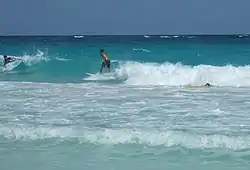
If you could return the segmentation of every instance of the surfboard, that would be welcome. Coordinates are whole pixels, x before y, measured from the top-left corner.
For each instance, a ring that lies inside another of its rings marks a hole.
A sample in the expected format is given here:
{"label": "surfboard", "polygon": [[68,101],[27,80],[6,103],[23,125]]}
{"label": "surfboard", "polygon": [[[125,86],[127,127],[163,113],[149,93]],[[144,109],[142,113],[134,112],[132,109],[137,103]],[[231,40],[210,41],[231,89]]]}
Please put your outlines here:
{"label": "surfboard", "polygon": [[96,74],[90,73],[85,73],[90,76],[92,76]]}
{"label": "surfboard", "polygon": [[114,72],[107,72],[99,73],[95,73],[95,74],[87,72],[88,73],[84,73],[90,76],[98,76],[102,75],[104,76],[107,75],[105,76],[112,74]]}

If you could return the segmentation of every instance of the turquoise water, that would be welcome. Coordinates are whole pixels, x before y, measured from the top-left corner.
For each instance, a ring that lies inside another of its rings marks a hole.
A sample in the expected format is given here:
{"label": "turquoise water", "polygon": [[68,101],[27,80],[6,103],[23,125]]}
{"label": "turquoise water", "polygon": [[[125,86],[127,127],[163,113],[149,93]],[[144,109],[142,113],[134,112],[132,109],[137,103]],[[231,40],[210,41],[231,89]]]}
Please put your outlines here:
{"label": "turquoise water", "polygon": [[[68,37],[0,37],[0,49],[1,55],[18,56],[22,59],[4,66],[1,60],[0,65],[0,169],[39,170],[61,169],[70,170],[91,169],[95,170],[126,169],[150,170],[155,169],[202,169],[206,170],[210,169],[219,170],[224,169],[247,170],[250,165],[250,134],[249,117],[250,71],[250,37],[233,35],[231,36],[148,36],[86,36],[82,38]],[[101,59],[99,52],[100,48],[104,48],[112,61],[113,73],[99,74]],[[208,82],[215,86],[208,88],[186,88],[185,85],[202,85]],[[92,73],[91,77],[85,73]]]}

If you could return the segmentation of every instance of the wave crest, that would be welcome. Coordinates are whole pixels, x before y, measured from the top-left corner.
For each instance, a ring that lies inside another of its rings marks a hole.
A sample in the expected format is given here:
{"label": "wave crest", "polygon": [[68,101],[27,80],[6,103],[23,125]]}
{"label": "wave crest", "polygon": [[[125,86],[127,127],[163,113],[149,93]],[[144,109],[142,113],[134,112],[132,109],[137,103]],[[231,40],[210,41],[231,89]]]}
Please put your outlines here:
{"label": "wave crest", "polygon": [[162,64],[154,63],[146,63],[130,62],[126,62],[116,69],[115,71],[118,77],[126,77],[125,83],[131,85],[159,85],[180,86],[190,84],[195,85],[199,85],[204,84],[208,82],[216,86],[233,86],[237,87],[246,86],[250,86],[250,66],[244,66],[236,67],[229,65],[220,67],[218,66],[205,65],[191,66],[186,66],[179,63],[177,64],[172,64],[167,62]]}
{"label": "wave crest", "polygon": [[0,135],[8,139],[13,140],[40,140],[52,138],[62,138],[66,140],[70,139],[72,140],[76,139],[83,143],[88,143],[101,145],[104,144],[114,145],[121,144],[139,144],[151,146],[160,146],[162,145],[167,147],[180,146],[187,148],[197,149],[198,148],[224,148],[236,150],[245,149],[249,149],[250,145],[249,144],[250,140],[249,136],[237,136],[215,135],[202,135],[190,134],[185,132],[175,131],[167,131],[165,132],[132,130],[126,129],[116,130],[108,129],[98,130],[94,130],[82,129],[80,132],[72,128],[53,128],[39,127],[35,128],[27,127],[18,128],[18,127],[13,128],[2,127],[0,130]]}

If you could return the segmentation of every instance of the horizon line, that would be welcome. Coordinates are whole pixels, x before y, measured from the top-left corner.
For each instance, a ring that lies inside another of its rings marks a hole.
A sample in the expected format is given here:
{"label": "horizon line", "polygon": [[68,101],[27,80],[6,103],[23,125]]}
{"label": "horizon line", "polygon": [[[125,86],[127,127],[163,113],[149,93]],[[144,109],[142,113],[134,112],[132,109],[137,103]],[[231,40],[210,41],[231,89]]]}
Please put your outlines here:
{"label": "horizon line", "polygon": [[23,36],[27,36],[25,37],[32,36],[38,36],[42,37],[55,36],[59,36],[63,37],[70,36],[223,36],[238,35],[249,36],[250,34],[250,33],[233,33],[229,34],[41,34],[43,35],[35,34],[3,34],[1,35],[0,33],[0,37],[6,37]]}

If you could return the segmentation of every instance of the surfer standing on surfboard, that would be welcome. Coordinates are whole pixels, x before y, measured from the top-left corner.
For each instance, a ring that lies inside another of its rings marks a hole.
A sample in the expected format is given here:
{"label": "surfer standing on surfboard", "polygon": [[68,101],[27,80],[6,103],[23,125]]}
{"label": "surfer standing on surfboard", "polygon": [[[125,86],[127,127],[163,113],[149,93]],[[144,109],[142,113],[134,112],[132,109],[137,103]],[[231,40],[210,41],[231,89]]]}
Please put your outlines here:
{"label": "surfer standing on surfboard", "polygon": [[100,52],[103,59],[103,61],[101,67],[100,73],[102,73],[103,68],[107,67],[109,72],[110,72],[110,61],[107,54],[104,53],[104,49],[101,49]]}
{"label": "surfer standing on surfboard", "polygon": [[11,57],[6,57],[8,56],[4,55],[4,66],[9,63],[15,61],[15,58]]}

